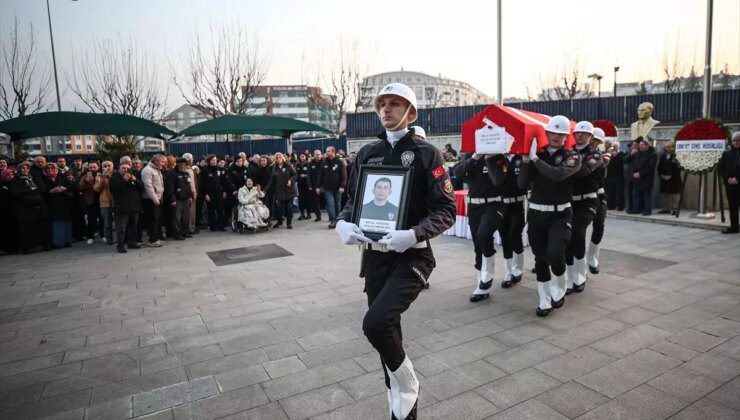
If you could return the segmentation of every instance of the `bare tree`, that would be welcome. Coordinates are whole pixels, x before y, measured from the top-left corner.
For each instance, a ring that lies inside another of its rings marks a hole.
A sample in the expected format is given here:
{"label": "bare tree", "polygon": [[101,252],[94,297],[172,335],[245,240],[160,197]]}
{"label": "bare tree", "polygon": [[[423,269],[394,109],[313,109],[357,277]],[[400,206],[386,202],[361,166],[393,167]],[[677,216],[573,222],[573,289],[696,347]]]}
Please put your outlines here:
{"label": "bare tree", "polygon": [[538,78],[541,93],[539,95],[540,100],[557,100],[581,98],[589,97],[593,96],[592,88],[589,83],[583,81],[588,79],[585,77],[584,70],[580,57],[577,54],[574,59],[565,65],[559,70],[554,70],[549,75],[543,76],[541,73]]}
{"label": "bare tree", "polygon": [[357,110],[361,105],[362,92],[366,86],[367,82],[363,75],[367,73],[368,61],[361,60],[361,53],[359,43],[355,40],[347,43],[340,38],[338,46],[333,45],[329,67],[323,79],[323,83],[326,87],[331,104],[331,108],[333,116],[332,131],[338,135],[344,134],[345,130],[342,124],[349,110],[353,108]]}
{"label": "bare tree", "polygon": [[140,50],[130,37],[127,41],[120,39],[113,41],[104,41],[96,43],[91,49],[84,52],[81,60],[73,59],[73,63],[83,62],[81,67],[74,63],[72,77],[67,76],[71,91],[91,112],[124,114],[149,119],[160,119],[164,109],[167,93],[162,91],[157,74],[156,67],[149,64],[153,60]]}
{"label": "bare tree", "polygon": [[36,34],[32,23],[29,23],[28,32],[25,38],[21,33],[19,21],[16,17],[8,34],[3,37],[0,64],[0,117],[7,119],[34,113],[41,111],[45,105],[50,86],[51,75],[45,62],[40,63],[38,58]]}
{"label": "bare tree", "polygon": [[[161,119],[166,102],[167,92],[162,90],[155,66],[149,65],[155,61],[140,49],[130,36],[127,40],[121,39],[97,42],[90,49],[83,51],[81,60],[73,59],[73,72],[71,77],[67,75],[70,90],[90,112],[123,114],[149,119]],[[139,136],[98,136],[97,147],[100,154],[105,158],[116,159],[125,154],[135,154],[138,144],[145,139]],[[85,63],[78,68],[77,62]]]}
{"label": "bare tree", "polygon": [[210,50],[206,50],[198,36],[191,37],[188,48],[184,56],[184,75],[179,75],[178,68],[173,65],[173,81],[186,103],[199,109],[211,118],[227,114],[250,114],[254,112],[250,105],[266,75],[267,61],[261,49],[257,37],[251,36],[242,24],[224,25],[217,33],[211,26]]}
{"label": "bare tree", "polygon": [[663,51],[661,59],[661,68],[664,78],[664,87],[666,93],[681,92],[681,78],[685,73],[685,58],[683,55],[683,47],[680,31],[677,35],[675,43],[671,46],[668,42],[664,43]]}

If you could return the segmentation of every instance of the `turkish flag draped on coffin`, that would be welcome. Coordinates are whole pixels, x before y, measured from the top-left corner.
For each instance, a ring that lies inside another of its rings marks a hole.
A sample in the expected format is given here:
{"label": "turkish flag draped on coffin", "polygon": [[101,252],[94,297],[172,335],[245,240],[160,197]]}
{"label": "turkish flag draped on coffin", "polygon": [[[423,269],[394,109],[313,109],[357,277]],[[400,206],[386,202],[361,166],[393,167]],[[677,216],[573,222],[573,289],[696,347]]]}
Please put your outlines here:
{"label": "turkish flag draped on coffin", "polygon": [[[545,127],[551,117],[541,114],[495,104],[489,106],[471,118],[462,125],[462,144],[461,151],[466,152],[475,152],[476,136],[476,131],[493,125],[505,129],[507,134],[514,138],[509,154],[528,154],[532,139],[537,139],[540,150],[547,145],[547,139],[545,133]],[[566,140],[565,146],[571,150],[575,142],[572,132],[575,122],[571,121],[571,132]]]}

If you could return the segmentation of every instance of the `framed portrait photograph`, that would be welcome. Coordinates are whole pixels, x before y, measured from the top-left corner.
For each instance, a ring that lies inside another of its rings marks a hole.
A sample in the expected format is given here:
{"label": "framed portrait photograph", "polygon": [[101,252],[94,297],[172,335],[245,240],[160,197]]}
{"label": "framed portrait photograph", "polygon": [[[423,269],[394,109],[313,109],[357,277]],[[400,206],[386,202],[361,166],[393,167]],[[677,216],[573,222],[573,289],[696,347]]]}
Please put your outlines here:
{"label": "framed portrait photograph", "polygon": [[353,212],[353,221],[370,240],[377,241],[391,231],[405,229],[405,219],[408,202],[408,195],[413,167],[397,166],[385,166],[361,165]]}

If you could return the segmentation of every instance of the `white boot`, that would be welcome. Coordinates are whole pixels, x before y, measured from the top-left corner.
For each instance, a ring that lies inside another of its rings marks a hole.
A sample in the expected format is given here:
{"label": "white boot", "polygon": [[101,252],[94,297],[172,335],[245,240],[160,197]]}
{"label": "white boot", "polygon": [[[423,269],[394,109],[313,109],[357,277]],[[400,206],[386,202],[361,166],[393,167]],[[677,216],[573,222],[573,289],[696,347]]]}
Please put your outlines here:
{"label": "white boot", "polygon": [[393,403],[392,394],[390,389],[387,389],[387,398],[389,409],[390,417],[388,418],[393,418]]}
{"label": "white boot", "polygon": [[481,269],[478,275],[478,281],[477,288],[470,297],[470,302],[476,302],[488,298],[490,295],[488,291],[491,288],[492,284],[494,268],[494,256],[482,258]]}
{"label": "white boot", "polygon": [[408,418],[416,419],[416,413],[419,390],[419,383],[410,360],[407,355],[403,362],[395,372],[391,372],[390,369],[386,367],[387,372],[389,376],[391,385],[392,414],[399,420],[404,420]]}
{"label": "white boot", "polygon": [[504,282],[507,282],[511,280],[513,264],[514,264],[513,258],[504,258]]}
{"label": "white boot", "polygon": [[562,306],[564,302],[563,298],[566,294],[566,278],[565,274],[558,276],[552,276],[554,277],[550,282],[550,295],[552,299],[552,307],[558,308]]}
{"label": "white boot", "polygon": [[573,265],[566,265],[565,282],[565,287],[566,291],[568,294],[572,291],[574,283],[574,279],[578,276],[575,270],[575,261]]}
{"label": "white boot", "polygon": [[587,261],[590,271],[594,274],[599,274],[599,262],[600,248],[600,244],[594,244],[593,242],[589,242],[586,257]]}
{"label": "white boot", "polygon": [[573,271],[574,271],[573,282],[573,291],[578,293],[582,292],[585,287],[586,277],[586,260],[574,258]]}
{"label": "white boot", "polygon": [[520,277],[523,273],[524,253],[513,253],[513,263],[511,271],[513,277]]}
{"label": "white boot", "polygon": [[537,281],[537,286],[539,301],[538,307],[536,312],[537,316],[543,317],[548,315],[552,307],[551,303],[551,299],[549,287],[550,287],[550,282],[541,282]]}
{"label": "white boot", "polygon": [[479,283],[489,283],[493,280],[494,272],[494,268],[495,264],[494,255],[488,257],[482,257],[482,261],[479,279]]}

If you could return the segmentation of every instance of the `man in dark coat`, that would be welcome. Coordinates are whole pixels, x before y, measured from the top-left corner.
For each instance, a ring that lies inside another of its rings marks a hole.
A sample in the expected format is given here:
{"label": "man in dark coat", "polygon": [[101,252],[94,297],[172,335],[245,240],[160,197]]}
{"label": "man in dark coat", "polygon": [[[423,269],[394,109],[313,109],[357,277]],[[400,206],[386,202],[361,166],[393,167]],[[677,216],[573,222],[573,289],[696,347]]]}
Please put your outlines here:
{"label": "man in dark coat", "polygon": [[346,166],[344,160],[336,155],[335,147],[329,146],[326,150],[326,156],[322,162],[322,169],[319,183],[315,185],[318,193],[323,192],[327,202],[327,208],[330,221],[329,228],[334,228],[341,208],[341,195],[344,193],[347,182],[347,175]]}
{"label": "man in dark coat", "polygon": [[34,248],[41,247],[45,250],[51,249],[51,232],[48,220],[48,211],[44,195],[46,191],[42,180],[38,184],[30,172],[30,166],[29,162],[23,162],[19,167],[18,175],[10,183],[10,187],[16,220],[18,225],[19,241],[19,250],[21,254],[26,254]]}
{"label": "man in dark coat", "polygon": [[740,131],[732,133],[732,147],[728,150],[724,152],[718,164],[718,172],[724,181],[724,185],[728,202],[730,221],[730,227],[723,230],[722,233],[727,234],[731,234],[740,232],[740,228],[738,222],[739,217],[738,210],[740,202]]}
{"label": "man in dark coat", "polygon": [[652,194],[657,158],[652,147],[647,141],[643,140],[638,143],[638,148],[631,151],[629,155],[625,158],[625,162],[630,163],[630,169],[632,185],[632,194],[631,207],[628,213],[633,214],[641,213],[646,216],[652,214]]}
{"label": "man in dark coat", "polygon": [[312,189],[315,194],[311,203],[312,210],[316,215],[314,222],[321,221],[321,207],[323,198],[320,194],[320,189],[317,187],[321,179],[323,157],[320,150],[315,150],[309,166],[309,178]]}
{"label": "man in dark coat", "polygon": [[663,209],[658,213],[663,214],[677,214],[682,184],[681,179],[681,169],[675,155],[675,146],[673,141],[668,141],[663,152],[660,156],[658,164],[658,174],[660,178],[660,192],[662,197]]}
{"label": "man in dark coat", "polygon": [[142,198],[143,184],[141,180],[130,172],[130,165],[126,163],[121,163],[118,170],[111,177],[110,184],[110,188],[115,204],[116,225],[117,233],[117,244],[118,252],[123,253],[127,253],[127,248],[136,249],[140,248],[136,241],[138,219],[142,209]]}

